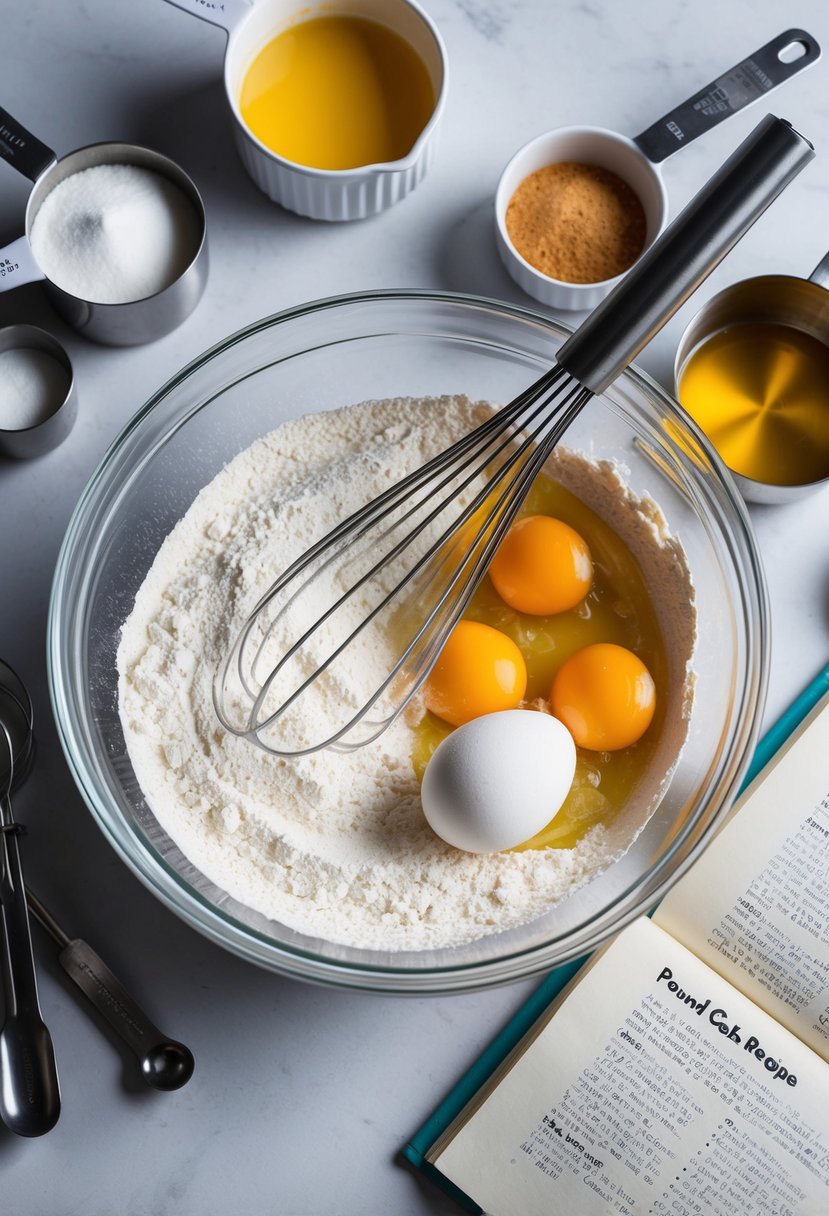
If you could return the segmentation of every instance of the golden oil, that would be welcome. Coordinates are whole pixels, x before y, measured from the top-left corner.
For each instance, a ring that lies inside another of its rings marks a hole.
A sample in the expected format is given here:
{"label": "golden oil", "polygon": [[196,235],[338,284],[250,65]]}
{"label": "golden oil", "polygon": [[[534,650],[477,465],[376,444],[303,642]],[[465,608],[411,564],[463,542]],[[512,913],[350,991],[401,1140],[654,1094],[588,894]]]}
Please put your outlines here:
{"label": "golden oil", "polygon": [[273,152],[297,164],[324,170],[346,170],[365,165],[395,161],[408,155],[432,114],[436,98],[427,68],[415,50],[399,35],[374,21],[348,15],[330,15],[298,22],[271,39],[254,59],[243,80],[240,101],[241,116],[249,130]]}
{"label": "golden oil", "polygon": [[783,486],[804,485],[829,476],[829,347],[814,337],[787,325],[748,322],[725,328],[700,344],[686,362],[679,377],[678,394],[681,404],[701,427],[731,470],[756,481]]}

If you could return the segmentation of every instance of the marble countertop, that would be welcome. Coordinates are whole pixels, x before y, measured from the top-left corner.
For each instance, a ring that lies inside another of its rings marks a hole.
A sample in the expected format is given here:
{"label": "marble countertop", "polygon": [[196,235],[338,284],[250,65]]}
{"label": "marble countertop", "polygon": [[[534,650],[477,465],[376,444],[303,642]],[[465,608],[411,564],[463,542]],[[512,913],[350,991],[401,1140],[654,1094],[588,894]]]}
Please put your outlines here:
{"label": "marble countertop", "polygon": [[[709,9],[685,2],[586,0],[424,0],[447,41],[452,77],[440,156],[413,196],[375,220],[355,225],[320,225],[285,212],[258,193],[236,160],[221,80],[222,32],[156,0],[29,0],[4,6],[2,104],[60,154],[98,139],[141,141],[179,160],[203,192],[209,219],[212,271],[204,301],[179,330],[151,346],[126,350],[97,348],[62,325],[36,284],[0,297],[0,324],[24,320],[47,327],[66,345],[76,369],[80,406],[78,425],[62,448],[36,462],[0,466],[0,655],[12,662],[31,688],[37,716],[38,767],[17,801],[18,817],[33,824],[24,860],[33,886],[73,934],[87,938],[168,1033],[190,1044],[198,1061],[195,1079],[175,1095],[150,1092],[65,983],[47,941],[36,931],[43,1010],[54,1037],[64,1093],[59,1126],[43,1140],[22,1141],[0,1130],[3,1211],[11,1216],[205,1216],[242,1211],[258,1216],[433,1216],[458,1210],[447,1199],[393,1160],[401,1145],[532,988],[532,982],[462,997],[399,999],[319,989],[261,972],[214,947],[164,909],[117,859],[94,825],[71,779],[52,723],[45,665],[46,614],[53,566],[72,507],[100,457],[127,419],[162,382],[216,340],[262,316],[316,297],[380,287],[426,287],[472,292],[532,305],[500,268],[492,235],[492,197],[500,171],[516,147],[545,128],[572,123],[604,125],[631,135],[779,32],[783,21],[775,0],[725,0]],[[769,104],[815,141],[819,156],[641,356],[639,364],[668,386],[677,338],[701,300],[734,279],[765,272],[808,274],[829,246],[829,67],[825,60],[785,85]],[[826,492],[791,506],[750,510],[770,583],[773,643],[766,721],[771,722],[829,657],[828,497]],[[759,106],[724,123],[667,163],[664,172],[674,212],[760,118]],[[21,233],[28,182],[0,163],[0,242]],[[829,45],[829,14],[823,0],[802,0],[790,17]]]}

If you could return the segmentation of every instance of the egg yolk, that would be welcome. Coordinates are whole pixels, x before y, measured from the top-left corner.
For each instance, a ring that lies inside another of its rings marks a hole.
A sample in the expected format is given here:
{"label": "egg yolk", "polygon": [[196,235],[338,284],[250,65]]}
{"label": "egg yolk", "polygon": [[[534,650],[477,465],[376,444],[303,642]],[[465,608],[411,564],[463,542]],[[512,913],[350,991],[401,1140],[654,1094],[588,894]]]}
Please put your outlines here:
{"label": "egg yolk", "polygon": [[516,708],[524,696],[527,680],[525,661],[517,645],[504,633],[483,623],[462,620],[455,626],[425,684],[425,700],[427,709],[446,722],[459,726],[479,716],[497,711]]}
{"label": "egg yolk", "polygon": [[609,643],[600,643],[581,648],[563,664],[553,682],[551,694],[551,711],[570,731],[577,745],[594,751],[615,751],[632,745],[645,733],[653,718],[655,707],[655,686],[649,671],[638,657],[625,647]]}
{"label": "egg yolk", "polygon": [[511,607],[517,611],[534,615],[556,614],[575,607],[589,591],[593,580],[593,564],[589,548],[583,538],[572,528],[561,520],[545,515],[533,515],[522,518],[511,527],[490,564],[489,575],[499,595]]}

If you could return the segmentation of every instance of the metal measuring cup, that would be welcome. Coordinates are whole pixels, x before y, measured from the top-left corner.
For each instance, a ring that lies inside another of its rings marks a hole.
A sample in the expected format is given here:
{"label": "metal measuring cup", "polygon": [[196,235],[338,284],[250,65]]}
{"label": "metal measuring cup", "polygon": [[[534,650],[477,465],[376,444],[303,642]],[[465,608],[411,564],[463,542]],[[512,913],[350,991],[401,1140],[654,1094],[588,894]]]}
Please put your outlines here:
{"label": "metal measuring cup", "polygon": [[553,129],[536,137],[517,151],[501,174],[495,198],[496,240],[499,254],[508,273],[523,290],[551,308],[581,310],[596,308],[622,276],[595,282],[576,283],[555,279],[539,270],[523,257],[512,241],[505,220],[509,203],[520,184],[535,171],[556,163],[576,162],[605,168],[628,184],[641,201],[646,223],[644,252],[668,224],[668,194],[662,177],[661,166],[674,153],[820,59],[821,49],[814,37],[802,29],[788,29],[723,74],[633,138],[608,129],[590,126],[576,126]]}
{"label": "metal measuring cup", "polygon": [[[724,289],[710,299],[694,316],[680,339],[674,364],[674,394],[680,402],[680,384],[683,372],[691,356],[707,340],[726,329],[743,324],[775,324],[785,326],[809,335],[829,348],[829,252],[807,278],[783,275],[764,275],[741,281]],[[731,469],[732,475],[746,501],[762,504],[784,504],[803,498],[829,483],[829,476],[808,482],[782,485],[756,480]],[[829,412],[829,384],[827,384],[825,409]]]}
{"label": "metal measuring cup", "polygon": [[[77,415],[77,396],[72,364],[63,346],[51,335],[39,327],[25,324],[18,324],[0,328],[0,355],[7,351],[20,350],[42,351],[53,359],[66,374],[65,385],[49,403],[49,412],[38,420],[22,427],[8,428],[0,408],[0,457],[20,460],[40,456],[58,446],[70,433]],[[2,364],[0,362],[0,396],[3,390]]]}
{"label": "metal measuring cup", "polygon": [[[103,344],[120,346],[137,345],[158,339],[178,326],[195,308],[207,283],[208,263],[205,210],[200,194],[191,179],[174,161],[161,154],[138,145],[118,142],[97,143],[76,150],[58,159],[55,153],[17,122],[8,112],[0,108],[0,155],[34,184],[26,207],[24,235],[0,250],[0,293],[33,281],[44,281],[47,293],[61,317],[85,336]],[[173,182],[191,203],[200,236],[196,251],[183,273],[167,287],[149,297],[125,303],[102,303],[77,297],[50,280],[39,267],[33,255],[29,240],[35,217],[46,196],[62,181],[83,169],[106,164],[127,164],[148,169]]]}

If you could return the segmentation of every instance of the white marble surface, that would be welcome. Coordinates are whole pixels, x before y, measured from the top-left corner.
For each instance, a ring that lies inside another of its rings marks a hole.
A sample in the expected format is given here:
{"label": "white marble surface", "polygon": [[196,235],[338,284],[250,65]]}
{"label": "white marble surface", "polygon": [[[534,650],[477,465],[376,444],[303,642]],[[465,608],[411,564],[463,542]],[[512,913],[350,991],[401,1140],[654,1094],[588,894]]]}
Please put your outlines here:
{"label": "white marble surface", "polygon": [[[285,213],[258,193],[235,160],[220,80],[223,34],[156,0],[3,1],[2,104],[59,152],[105,138],[145,142],[179,160],[203,190],[209,217],[212,268],[206,298],[180,330],[152,346],[125,351],[97,348],[63,327],[35,285],[0,297],[0,320],[41,323],[64,342],[75,364],[80,397],[79,425],[61,449],[36,463],[0,466],[0,653],[17,667],[32,690],[38,718],[38,769],[18,801],[19,816],[33,824],[25,858],[32,882],[74,934],[85,936],[136,991],[163,1029],[191,1044],[198,1062],[193,1082],[173,1096],[143,1091],[132,1068],[64,984],[43,937],[38,937],[43,1005],[59,1057],[65,1104],[59,1125],[42,1141],[24,1142],[0,1131],[3,1216],[204,1216],[243,1211],[258,1216],[427,1216],[456,1210],[448,1200],[393,1162],[398,1148],[531,988],[530,984],[464,997],[406,1000],[320,990],[259,972],[207,943],[156,903],[103,842],[71,780],[52,725],[45,674],[45,622],[52,569],[71,508],[97,461],[125,421],[165,379],[214,341],[260,316],[315,297],[374,287],[432,287],[481,293],[529,304],[498,264],[491,233],[491,199],[500,170],[516,146],[548,126],[579,122],[610,126],[632,134],[779,31],[785,19],[776,0],[723,0],[715,6],[615,0],[425,0],[449,46],[452,84],[439,163],[416,193],[388,214],[359,226],[320,226]],[[807,274],[829,246],[829,59],[787,84],[770,104],[814,139],[820,155],[641,358],[641,365],[668,384],[675,341],[700,300],[734,278],[767,271]],[[767,719],[771,721],[829,656],[829,498],[826,493],[795,506],[752,511],[769,578],[774,636]],[[666,165],[665,176],[675,210],[761,116],[758,106],[723,125]],[[0,241],[19,236],[28,184],[0,163]],[[829,45],[829,17],[824,0],[803,0],[788,16]]]}

